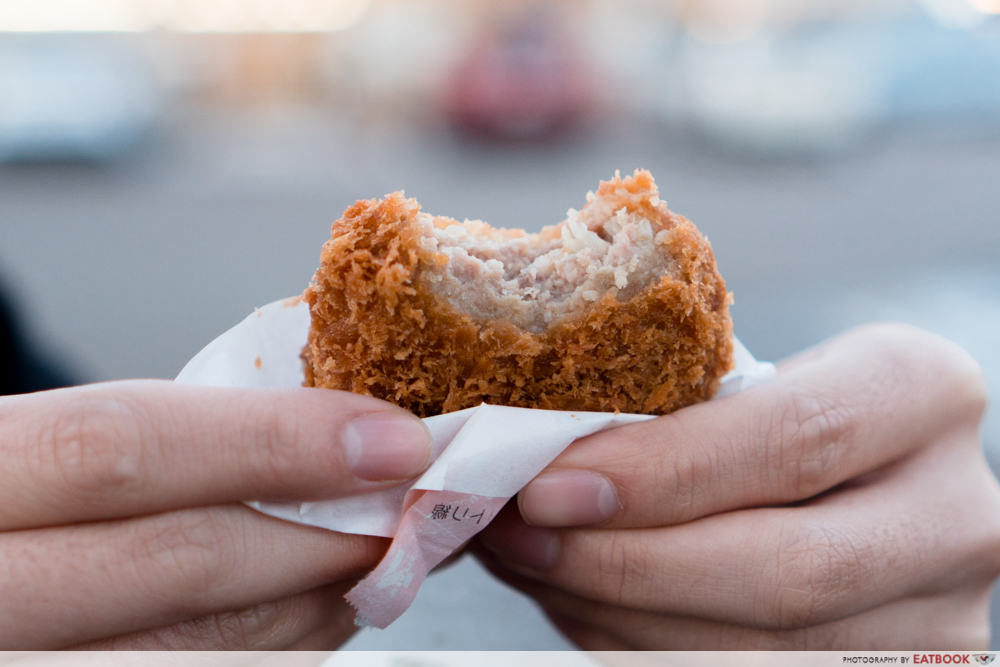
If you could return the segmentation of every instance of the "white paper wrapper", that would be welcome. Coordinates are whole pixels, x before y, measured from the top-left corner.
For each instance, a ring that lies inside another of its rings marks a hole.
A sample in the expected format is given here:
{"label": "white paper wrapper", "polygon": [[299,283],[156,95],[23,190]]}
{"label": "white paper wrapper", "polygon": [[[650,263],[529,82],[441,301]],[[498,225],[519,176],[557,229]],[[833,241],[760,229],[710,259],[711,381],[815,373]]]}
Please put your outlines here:
{"label": "white paper wrapper", "polygon": [[[394,538],[382,562],[346,596],[358,611],[359,624],[385,628],[408,608],[427,573],[487,525],[501,507],[576,439],[613,427],[654,418],[647,415],[551,411],[486,405],[425,419],[434,439],[431,467],[415,483],[367,495],[331,501],[284,504],[249,502],[250,506],[274,517],[336,531]],[[188,363],[175,380],[184,383],[228,387],[299,387],[305,379],[299,355],[306,343],[310,321],[308,306],[295,297],[264,306],[207,346]],[[716,399],[774,377],[774,365],[758,361],[735,340],[736,369],[724,377]]]}

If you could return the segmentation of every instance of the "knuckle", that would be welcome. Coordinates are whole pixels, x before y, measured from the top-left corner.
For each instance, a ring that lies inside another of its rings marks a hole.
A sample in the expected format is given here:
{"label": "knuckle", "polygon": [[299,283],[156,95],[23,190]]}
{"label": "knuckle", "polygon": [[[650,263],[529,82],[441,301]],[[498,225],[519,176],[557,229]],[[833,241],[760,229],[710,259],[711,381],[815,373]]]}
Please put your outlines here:
{"label": "knuckle", "polygon": [[940,370],[945,388],[966,415],[978,422],[985,412],[989,402],[988,385],[982,368],[968,352],[956,344],[944,339],[938,339],[942,350],[937,356],[945,366]]}
{"label": "knuckle", "polygon": [[116,399],[112,392],[90,391],[71,400],[58,404],[46,416],[46,421],[38,433],[38,441],[26,451],[26,466],[30,476],[45,479],[54,479],[55,484],[45,486],[49,489],[60,489],[75,500],[97,497],[114,490],[140,489],[145,479],[147,443],[143,443],[143,434],[134,407]]}
{"label": "knuckle", "polygon": [[[658,446],[650,452],[650,448],[643,445],[647,442],[661,443],[652,435],[644,441],[629,444],[621,449],[624,453],[619,460],[627,460],[629,478],[638,482],[620,485],[619,491],[625,496],[622,500],[628,505],[640,507],[650,501],[642,495],[644,488],[648,488],[655,493],[657,512],[661,521],[668,523],[679,523],[695,518],[698,513],[699,490],[703,488],[702,483],[707,481],[703,469],[711,466],[700,457],[692,454],[692,450],[666,446]],[[711,448],[705,447],[707,455],[711,456]],[[691,442],[691,447],[697,447],[698,440]],[[649,486],[648,481],[656,482]]]}
{"label": "knuckle", "polygon": [[[726,442],[709,442],[698,432],[692,432],[674,415],[666,415],[640,424],[628,431],[635,439],[617,444],[613,451],[618,466],[626,471],[625,483],[618,485],[621,499],[627,510],[641,514],[652,508],[658,525],[669,525],[687,522],[701,516],[710,506],[711,497],[704,492],[716,484],[738,483],[740,479],[733,479],[725,456],[745,449],[736,437]],[[685,447],[672,446],[674,438],[685,441]]]}
{"label": "knuckle", "polygon": [[597,550],[594,562],[594,580],[600,596],[606,602],[617,605],[635,602],[635,597],[648,598],[650,591],[657,587],[650,566],[650,555],[643,546],[643,541],[621,531],[610,531]]}
{"label": "knuckle", "polygon": [[955,629],[955,636],[952,637],[948,645],[969,647],[970,650],[977,650],[984,651],[989,649],[992,635],[989,617],[989,610],[979,619]]}
{"label": "knuckle", "polygon": [[844,601],[857,594],[863,585],[866,559],[860,546],[851,536],[837,531],[828,526],[816,524],[787,531],[786,537],[777,541],[779,551],[772,574],[771,595],[763,601],[764,627],[783,630],[807,628],[836,619]]}
{"label": "knuckle", "polygon": [[[936,388],[937,394],[947,398],[949,410],[956,406],[977,417],[984,412],[988,402],[987,384],[982,368],[972,356],[961,346],[941,336],[914,326],[898,323],[882,323],[863,327],[856,332],[877,356],[889,364],[889,374],[898,377],[912,376],[915,381],[925,382]],[[914,376],[911,369],[924,369],[920,376]]]}
{"label": "knuckle", "polygon": [[964,629],[963,634],[968,633],[950,645],[968,646],[975,650],[979,650],[983,651],[988,650],[991,645],[992,633],[988,610],[978,622],[974,622]]}
{"label": "knuckle", "polygon": [[130,544],[122,556],[123,565],[131,565],[138,581],[148,588],[150,594],[168,606],[175,606],[182,610],[196,609],[199,601],[208,593],[224,588],[232,572],[239,571],[242,565],[234,555],[243,551],[230,548],[238,530],[221,511],[210,509],[177,512],[161,515],[151,520],[136,521]]}
{"label": "knuckle", "polygon": [[286,405],[279,397],[254,407],[256,413],[244,421],[251,432],[247,434],[246,441],[253,443],[248,452],[254,461],[253,469],[267,474],[271,482],[283,487],[295,484],[301,465],[299,446],[302,432],[299,416],[294,405]]}
{"label": "knuckle", "polygon": [[678,524],[696,518],[701,510],[699,490],[707,488],[708,477],[702,468],[713,469],[713,453],[705,448],[705,466],[700,466],[695,458],[679,456],[676,450],[671,450],[672,459],[670,463],[658,467],[656,479],[661,496],[669,501],[658,504],[669,509],[668,519]]}
{"label": "knuckle", "polygon": [[734,631],[734,650],[759,651],[770,651],[803,650],[797,637],[798,633],[794,631],[790,632],[785,632],[735,626]]}
{"label": "knuckle", "polygon": [[943,646],[960,647],[966,650],[987,650],[990,645],[991,631],[990,617],[993,582],[986,584],[978,584],[970,588],[955,589],[933,598],[927,613],[935,619],[933,642]]}
{"label": "knuckle", "polygon": [[273,639],[283,634],[286,628],[291,624],[289,603],[285,601],[263,603],[247,609],[219,614],[194,621],[192,630],[195,637],[199,639],[199,646],[216,650],[260,650],[270,647]]}
{"label": "knuckle", "polygon": [[795,392],[784,398],[782,408],[773,412],[772,422],[766,426],[769,456],[775,464],[767,467],[783,476],[778,483],[797,499],[803,499],[825,490],[838,481],[831,472],[838,469],[839,460],[846,449],[842,445],[852,434],[855,422],[848,408],[830,397]]}
{"label": "knuckle", "polygon": [[203,650],[264,650],[283,647],[289,642],[281,640],[285,629],[290,623],[287,600],[261,604],[245,610],[227,612],[194,619],[179,624],[112,638],[88,645],[84,648],[103,650]]}
{"label": "knuckle", "polygon": [[688,446],[684,448],[671,446],[670,435],[684,431],[675,415],[663,415],[654,420],[604,432],[587,438],[588,450],[570,448],[564,462],[572,466],[610,471],[626,515],[642,517],[652,510],[660,526],[679,523],[695,518],[699,511],[698,502],[711,462],[706,462],[704,454],[712,455],[709,446],[698,450],[700,440],[694,437],[687,440]]}
{"label": "knuckle", "polygon": [[805,651],[809,650],[814,651],[824,650],[829,651],[844,647],[855,646],[864,641],[863,637],[858,637],[858,625],[853,622],[833,622],[803,629],[786,631],[780,634],[789,639],[788,648]]}
{"label": "knuckle", "polygon": [[[955,511],[955,518],[958,525],[964,527],[964,533],[969,543],[968,550],[973,556],[973,562],[986,568],[986,577],[991,581],[1000,574],[1000,487],[989,468],[980,471],[983,480],[969,504]],[[980,463],[981,466],[986,467],[986,463]],[[971,474],[969,479],[976,479]],[[969,507],[973,508],[970,513]]]}

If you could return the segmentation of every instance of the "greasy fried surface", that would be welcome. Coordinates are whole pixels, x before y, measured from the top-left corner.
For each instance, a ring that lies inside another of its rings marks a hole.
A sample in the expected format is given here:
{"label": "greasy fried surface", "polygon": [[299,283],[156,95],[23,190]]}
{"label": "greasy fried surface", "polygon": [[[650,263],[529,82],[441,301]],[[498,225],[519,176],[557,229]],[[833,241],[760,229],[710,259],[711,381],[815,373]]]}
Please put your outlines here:
{"label": "greasy fried surface", "polygon": [[[428,246],[416,201],[395,193],[382,200],[357,201],[332,227],[332,238],[323,247],[320,266],[304,296],[312,310],[312,326],[304,356],[307,385],[364,393],[391,401],[423,417],[488,403],[533,408],[663,414],[710,397],[731,365],[732,345],[728,295],[708,243],[688,220],[669,211],[659,200],[650,173],[639,171],[632,177],[604,182],[579,215],[607,210],[612,215],[623,208],[648,220],[657,236],[656,249],[667,256],[664,272],[627,298],[613,287],[594,300],[545,324],[542,331],[523,330],[506,318],[473,318],[436,291],[449,256]],[[436,217],[437,227],[454,223]],[[552,227],[540,236],[553,239]]]}

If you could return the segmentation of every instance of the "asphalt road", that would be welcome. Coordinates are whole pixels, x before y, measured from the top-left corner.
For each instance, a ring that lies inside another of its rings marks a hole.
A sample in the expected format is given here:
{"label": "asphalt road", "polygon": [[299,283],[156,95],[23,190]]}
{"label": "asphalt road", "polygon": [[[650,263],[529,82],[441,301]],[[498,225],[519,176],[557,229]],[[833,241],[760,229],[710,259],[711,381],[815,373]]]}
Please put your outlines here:
{"label": "asphalt road", "polygon": [[[125,160],[107,165],[60,164],[0,166],[0,277],[18,295],[37,343],[58,355],[85,381],[139,376],[171,378],[197,350],[259,305],[300,292],[307,285],[332,220],[351,202],[403,188],[430,212],[534,230],[563,219],[566,209],[583,205],[585,192],[618,169],[650,168],[671,208],[693,219],[712,241],[720,267],[736,297],[736,331],[756,356],[775,360],[857,323],[887,317],[916,322],[957,339],[978,357],[1000,395],[1000,140],[948,139],[933,132],[878,131],[856,150],[832,159],[763,159],[731,155],[681,131],[642,123],[613,125],[611,130],[582,132],[546,146],[502,146],[463,141],[441,128],[371,126],[315,111],[180,114]],[[352,642],[354,648],[559,648],[565,646],[527,602],[491,581],[472,564],[464,562],[429,581],[412,612],[385,633],[365,632]],[[1000,443],[996,418],[984,430],[988,443]]]}

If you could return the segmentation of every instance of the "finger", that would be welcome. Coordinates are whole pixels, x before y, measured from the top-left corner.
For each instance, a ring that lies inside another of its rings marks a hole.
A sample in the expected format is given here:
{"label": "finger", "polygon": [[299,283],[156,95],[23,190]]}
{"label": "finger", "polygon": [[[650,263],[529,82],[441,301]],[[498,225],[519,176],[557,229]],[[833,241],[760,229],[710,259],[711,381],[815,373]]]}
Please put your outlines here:
{"label": "finger", "polygon": [[[545,582],[594,601],[679,616],[690,616],[738,625],[777,629],[798,628],[828,622],[870,609],[904,596],[932,594],[953,587],[992,581],[1000,567],[1000,495],[987,469],[969,466],[942,448],[925,450],[923,460],[906,460],[874,482],[845,489],[800,507],[735,511],[676,526],[645,530],[549,529],[527,526],[516,512],[505,511],[482,533],[481,542],[511,568],[529,578]],[[948,490],[942,494],[927,493],[935,488]]]}
{"label": "finger", "polygon": [[665,417],[600,433],[575,443],[519,494],[520,509],[527,522],[541,526],[599,525],[610,529],[677,524],[728,510],[798,501],[814,496],[856,476],[895,461],[952,429],[975,430],[986,401],[981,373],[969,356],[947,341],[906,326],[879,326],[859,330],[830,342],[783,368],[777,379],[734,396],[686,408]]}
{"label": "finger", "polygon": [[356,611],[348,605],[348,609],[343,610],[334,615],[327,618],[327,622],[309,635],[303,638],[287,649],[293,651],[331,651],[339,649],[358,632],[359,628],[355,621]]}
{"label": "finger", "polygon": [[313,389],[264,390],[211,388],[152,381],[133,381],[90,386],[0,399],[0,530],[138,515],[178,508],[248,500],[317,500],[368,492],[390,485],[367,480],[399,480],[419,474],[430,461],[430,436],[425,426],[413,415],[374,398],[342,392]]}
{"label": "finger", "polygon": [[[583,651],[592,652],[622,652],[629,651],[631,647],[609,633],[595,626],[581,623],[574,619],[543,608],[543,610],[558,630]],[[608,664],[605,660],[600,664]]]}
{"label": "finger", "polygon": [[647,650],[910,650],[985,650],[989,645],[990,630],[989,617],[991,586],[978,585],[925,597],[905,598],[851,617],[811,627],[789,630],[768,630],[679,616],[670,616],[618,607],[592,601],[520,576],[487,557],[486,566],[494,576],[532,597],[574,642],[598,632],[628,648]]}
{"label": "finger", "polygon": [[0,552],[8,557],[0,563],[0,646],[46,649],[177,624],[297,595],[335,582],[358,577],[375,565],[384,553],[387,539],[345,534],[289,523],[258,513],[242,505],[218,507],[185,510],[136,519],[0,534]]}
{"label": "finger", "polygon": [[[231,650],[254,651],[281,650],[308,645],[315,651],[339,646],[355,632],[353,611],[343,597],[353,582],[331,585],[279,600],[262,603],[246,609],[215,614],[168,626],[103,639],[76,646],[72,650],[136,650],[177,651]],[[321,637],[325,642],[315,641]]]}

